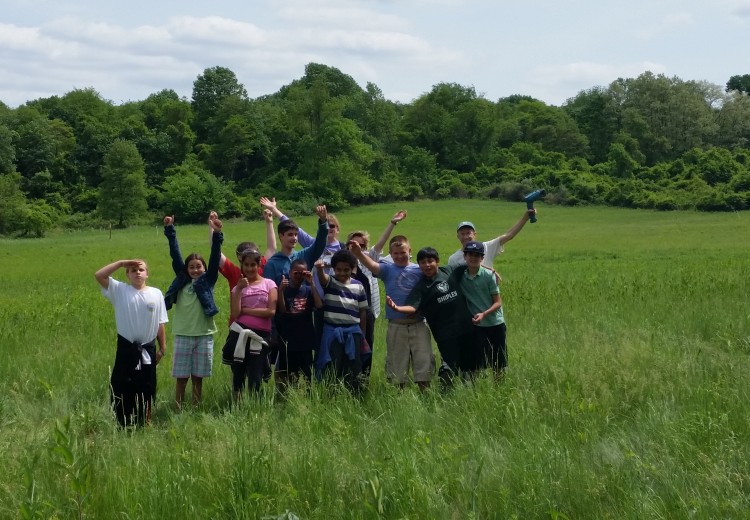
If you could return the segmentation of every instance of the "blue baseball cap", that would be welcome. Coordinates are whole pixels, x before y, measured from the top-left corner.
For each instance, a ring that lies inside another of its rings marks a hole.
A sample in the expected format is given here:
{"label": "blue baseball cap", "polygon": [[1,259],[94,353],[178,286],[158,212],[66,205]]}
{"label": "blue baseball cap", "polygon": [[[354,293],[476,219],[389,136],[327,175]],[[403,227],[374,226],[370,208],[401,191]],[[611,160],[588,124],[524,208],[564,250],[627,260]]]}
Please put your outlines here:
{"label": "blue baseball cap", "polygon": [[463,252],[466,253],[477,253],[483,256],[485,255],[485,248],[483,242],[473,241],[469,241],[464,245]]}
{"label": "blue baseball cap", "polygon": [[464,222],[460,222],[457,227],[457,231],[464,227],[468,227],[475,231],[476,231],[476,229],[472,222],[468,221],[462,221]]}

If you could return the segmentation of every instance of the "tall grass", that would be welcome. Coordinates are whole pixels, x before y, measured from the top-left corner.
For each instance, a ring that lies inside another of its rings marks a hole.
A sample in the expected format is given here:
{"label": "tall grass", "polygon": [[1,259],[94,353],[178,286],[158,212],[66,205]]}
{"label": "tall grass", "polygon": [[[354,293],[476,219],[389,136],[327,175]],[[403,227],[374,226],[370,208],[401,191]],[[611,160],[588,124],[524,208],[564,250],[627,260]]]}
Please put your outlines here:
{"label": "tall grass", "polygon": [[[384,324],[378,323],[374,371],[368,395],[357,400],[342,389],[317,387],[296,389],[282,402],[268,389],[237,407],[231,404],[229,370],[216,362],[200,408],[175,412],[169,355],[159,367],[158,401],[153,426],[135,431],[119,431],[108,410],[108,384],[115,343],[113,313],[93,278],[94,270],[117,258],[144,257],[151,266],[151,284],[165,289],[171,278],[166,241],[159,226],[108,233],[78,232],[38,240],[0,241],[0,341],[2,345],[0,408],[0,518],[174,518],[189,515],[199,518],[731,518],[750,516],[750,465],[748,260],[750,253],[748,214],[663,213],[602,208],[564,208],[540,206],[539,223],[526,227],[494,264],[501,271],[511,367],[501,384],[486,376],[448,392],[394,389],[383,380]],[[414,249],[434,245],[446,259],[457,247],[455,223],[470,217],[484,239],[501,233],[517,220],[523,207],[491,201],[409,202],[409,218],[396,229],[410,237]],[[397,205],[353,209],[339,215],[344,231],[365,228],[376,238]],[[208,252],[208,233],[204,226],[178,226],[182,251]],[[261,223],[227,223],[225,251],[244,239],[263,241]],[[222,310],[216,322],[226,324],[229,291],[220,279],[216,298]],[[313,229],[313,218],[301,218],[302,225]],[[217,349],[224,341],[223,331],[216,336]]]}

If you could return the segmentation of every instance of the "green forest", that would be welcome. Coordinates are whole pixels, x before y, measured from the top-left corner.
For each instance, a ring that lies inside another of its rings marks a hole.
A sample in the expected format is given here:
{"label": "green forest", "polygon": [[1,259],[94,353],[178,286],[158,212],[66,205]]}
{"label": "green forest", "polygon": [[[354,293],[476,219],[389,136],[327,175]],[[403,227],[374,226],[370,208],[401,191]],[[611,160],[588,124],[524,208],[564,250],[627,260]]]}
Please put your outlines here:
{"label": "green forest", "polygon": [[182,222],[201,222],[212,208],[224,217],[259,218],[258,196],[276,196],[291,213],[307,214],[320,202],[335,211],[348,206],[398,200],[491,197],[518,201],[531,189],[546,188],[548,203],[566,205],[590,204],[666,210],[737,211],[750,207],[750,74],[730,77],[725,86],[649,73],[584,90],[558,107],[521,94],[490,101],[473,87],[441,82],[409,104],[388,101],[376,84],[358,85],[350,76],[333,67],[310,62],[301,77],[272,94],[251,99],[232,70],[219,66],[206,69],[194,80],[191,100],[167,88],[142,100],[115,105],[92,88],[74,90],[63,95],[37,99],[13,109],[0,101],[0,234],[7,236],[42,236],[52,228],[122,227],[151,221],[162,214],[177,214]]}

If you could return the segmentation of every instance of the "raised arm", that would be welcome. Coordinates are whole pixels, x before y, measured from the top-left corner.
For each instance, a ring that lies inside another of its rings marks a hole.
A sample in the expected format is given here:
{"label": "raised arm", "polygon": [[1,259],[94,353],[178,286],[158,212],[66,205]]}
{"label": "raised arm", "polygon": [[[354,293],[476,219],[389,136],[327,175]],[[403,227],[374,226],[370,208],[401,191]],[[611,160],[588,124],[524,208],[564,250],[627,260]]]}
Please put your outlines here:
{"label": "raised arm", "polygon": [[530,216],[536,213],[536,210],[532,208],[533,209],[527,209],[519,220],[510,228],[504,233],[498,237],[501,245],[503,245],[507,242],[513,239],[521,230],[525,226],[526,222],[530,219]]}
{"label": "raised arm", "polygon": [[[326,272],[326,268],[324,260],[317,260],[314,265],[317,270],[318,278],[322,287],[326,288],[330,280],[329,276]],[[316,290],[312,292],[317,292]]]}
{"label": "raised arm", "polygon": [[[209,214],[208,220],[209,240],[209,246],[212,246],[213,236],[213,229],[211,223],[214,219],[218,219],[218,214],[212,210]],[[220,258],[219,265],[219,270],[223,269],[226,259],[226,258],[222,251]]]}
{"label": "raised arm", "polygon": [[325,249],[327,242],[328,233],[327,210],[325,205],[316,206],[316,212],[319,218],[318,229],[314,243],[303,250],[303,256],[307,263],[307,265],[313,265],[321,255]]}
{"label": "raised arm", "polygon": [[275,197],[271,199],[264,196],[260,197],[259,201],[264,210],[267,210],[271,212],[273,216],[274,216],[280,220],[286,220],[287,218],[277,207],[277,205]]}
{"label": "raised arm", "polygon": [[174,225],[174,215],[170,216],[165,216],[163,220],[164,226],[164,234],[168,239],[170,256],[172,261],[172,267],[175,274],[178,274],[182,272],[184,268],[184,264],[178,242],[176,236],[176,231]]}
{"label": "raised arm", "polygon": [[214,285],[218,277],[221,253],[221,247],[223,242],[222,223],[218,218],[211,220],[210,225],[212,229],[212,243],[208,266],[206,273],[207,279],[211,285]]}
{"label": "raised arm", "polygon": [[108,289],[109,283],[109,277],[120,268],[135,267],[141,264],[136,260],[118,260],[102,267],[94,275],[97,281],[104,289]]}
{"label": "raised arm", "polygon": [[277,249],[276,238],[276,231],[274,227],[273,217],[273,213],[268,209],[264,209],[263,214],[266,226],[266,233],[267,247],[264,256],[267,260],[271,258],[275,253]]}
{"label": "raised arm", "polygon": [[380,273],[380,264],[376,262],[365,253],[361,248],[359,243],[355,241],[350,241],[348,244],[350,252],[361,262],[363,266],[367,268],[373,275],[378,276]]}
{"label": "raised arm", "polygon": [[[270,199],[266,197],[262,197],[258,200],[264,209],[271,211],[272,215],[279,219],[281,223],[289,218],[277,207],[277,203],[275,198]],[[298,229],[298,243],[304,248],[313,245],[315,238],[301,228],[300,226]],[[275,246],[274,251],[275,253]]]}
{"label": "raised arm", "polygon": [[371,249],[376,251],[377,253],[381,253],[391,234],[396,225],[407,217],[407,210],[398,210],[393,216],[376,243]]}

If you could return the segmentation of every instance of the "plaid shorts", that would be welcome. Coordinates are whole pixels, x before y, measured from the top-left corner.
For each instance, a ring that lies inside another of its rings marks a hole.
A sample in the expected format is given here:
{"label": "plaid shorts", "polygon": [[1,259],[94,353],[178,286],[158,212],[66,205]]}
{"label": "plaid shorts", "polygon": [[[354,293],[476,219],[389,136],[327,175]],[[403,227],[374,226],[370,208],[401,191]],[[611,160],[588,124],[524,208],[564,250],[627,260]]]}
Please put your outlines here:
{"label": "plaid shorts", "polygon": [[172,376],[176,378],[188,378],[192,376],[201,377],[210,377],[212,373],[213,351],[213,335],[197,336],[186,336],[176,335],[174,339],[174,348],[173,355]]}

